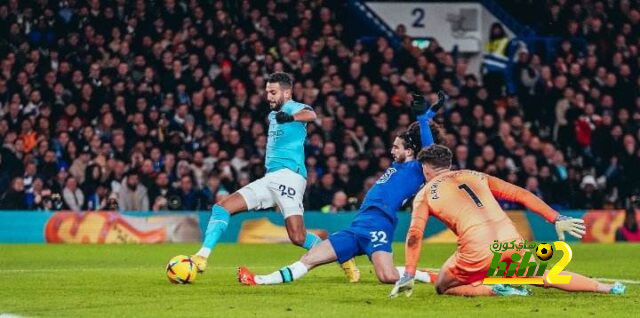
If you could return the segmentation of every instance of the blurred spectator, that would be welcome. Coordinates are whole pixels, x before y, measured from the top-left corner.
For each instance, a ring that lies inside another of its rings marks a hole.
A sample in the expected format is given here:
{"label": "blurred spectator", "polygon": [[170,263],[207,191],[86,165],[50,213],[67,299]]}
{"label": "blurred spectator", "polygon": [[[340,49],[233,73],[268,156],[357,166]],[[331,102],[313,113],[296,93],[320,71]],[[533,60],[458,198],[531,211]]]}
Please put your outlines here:
{"label": "blurred spectator", "polygon": [[598,209],[602,208],[603,203],[604,199],[602,192],[598,189],[598,185],[594,177],[590,175],[584,176],[580,185],[581,190],[575,198],[575,201],[573,205],[575,208],[594,209]]}
{"label": "blurred spectator", "polygon": [[156,175],[155,180],[150,189],[148,189],[149,199],[150,202],[155,202],[159,198],[165,198],[170,190],[169,179],[168,175],[164,172],[160,172]]}
{"label": "blurred spectator", "polygon": [[191,211],[197,211],[206,208],[206,202],[200,190],[194,188],[192,177],[188,175],[185,175],[180,178],[180,184],[178,189],[169,193],[167,198],[170,210]]}
{"label": "blurred spectator", "polygon": [[[529,23],[537,32],[562,38],[527,47],[509,38],[503,25],[492,26],[482,71],[471,69],[465,56],[444,50],[435,38],[424,50],[413,47],[408,39],[395,48],[386,37],[364,42],[351,37],[344,1],[301,0],[292,5],[275,5],[275,1],[179,1],[122,3],[101,2],[98,10],[93,2],[73,1],[61,7],[50,1],[0,5],[0,33],[5,33],[0,42],[0,144],[0,196],[11,193],[13,177],[23,177],[28,208],[58,210],[68,176],[72,175],[85,199],[83,208],[115,207],[113,199],[131,192],[125,182],[127,172],[138,172],[138,184],[148,189],[147,209],[165,210],[187,198],[187,206],[203,210],[216,197],[264,175],[268,106],[263,99],[266,75],[275,71],[287,71],[295,77],[294,99],[312,105],[318,114],[318,121],[308,124],[308,139],[305,145],[309,176],[304,208],[315,211],[331,203],[337,190],[361,200],[368,189],[390,164],[389,149],[394,136],[414,120],[409,108],[409,92],[416,91],[427,95],[444,88],[452,97],[435,120],[444,124],[444,143],[453,149],[456,167],[476,169],[537,190],[544,199],[560,207],[588,208],[599,206],[623,207],[623,200],[640,185],[640,86],[638,62],[638,3],[633,1],[552,1],[543,6],[526,0],[500,1],[508,8],[527,8],[520,22]],[[64,17],[33,27],[45,12]],[[592,189],[592,181],[585,182],[586,193],[580,188],[586,175],[601,181]],[[42,189],[34,189],[37,178],[42,179]]]}
{"label": "blurred spectator", "polygon": [[27,208],[27,205],[24,188],[23,178],[19,177],[15,177],[11,182],[11,185],[8,191],[5,192],[0,199],[0,208],[8,210],[23,210]]}
{"label": "blurred spectator", "polygon": [[540,189],[538,179],[532,176],[527,178],[525,188],[527,190],[544,200],[546,199],[543,193]]}
{"label": "blurred spectator", "polygon": [[220,182],[220,180],[218,176],[212,174],[207,178],[207,182],[206,186],[202,190],[202,194],[206,202],[206,210],[211,206],[217,202],[219,202],[229,195],[229,193]]}
{"label": "blurred spectator", "polygon": [[65,206],[70,210],[75,211],[79,211],[83,210],[85,202],[85,198],[83,193],[77,185],[77,179],[73,176],[67,176],[64,183],[64,187],[62,191]]}
{"label": "blurred spectator", "polygon": [[636,210],[639,205],[640,207],[640,197],[636,194],[627,200],[627,206],[625,210],[625,216],[624,221],[621,227],[616,230],[615,240],[617,241],[640,242],[640,230],[638,227],[637,215]]}
{"label": "blurred spectator", "polygon": [[149,199],[146,187],[139,182],[139,174],[135,171],[129,171],[123,181],[123,186],[120,188],[118,196],[118,206],[121,211],[148,211],[150,207],[149,204]]}
{"label": "blurred spectator", "polygon": [[496,22],[491,25],[489,33],[489,42],[486,43],[485,48],[485,54],[483,64],[483,81],[491,98],[496,98],[503,95],[503,89],[505,85],[505,76],[509,62],[507,54],[507,47],[509,43],[509,39],[504,28],[501,24]]}
{"label": "blurred spectator", "polygon": [[325,213],[334,213],[338,212],[345,211],[347,206],[347,198],[348,200],[347,194],[343,191],[337,191],[333,196],[332,200],[330,205],[327,205],[321,208],[321,211]]}
{"label": "blurred spectator", "polygon": [[28,162],[25,166],[25,170],[23,176],[23,181],[26,194],[27,193],[32,193],[33,191],[33,184],[37,177],[36,175],[37,173],[37,166],[35,162]]}
{"label": "blurred spectator", "polygon": [[40,210],[51,211],[56,211],[60,210],[64,208],[64,202],[61,195],[58,193],[53,192],[49,189],[43,189],[41,193],[41,198],[40,202],[36,204],[36,209]]}
{"label": "blurred spectator", "polygon": [[95,191],[91,193],[87,198],[87,205],[86,209],[91,211],[92,210],[100,211],[101,210],[110,210],[109,203],[109,186],[104,183],[100,183],[95,187]]}
{"label": "blurred spectator", "polygon": [[32,180],[31,187],[28,191],[25,191],[26,196],[25,196],[27,207],[27,209],[35,209],[40,203],[42,199],[42,193],[44,189],[44,181],[40,178],[37,177]]}
{"label": "blurred spectator", "polygon": [[316,184],[310,188],[308,198],[309,196],[308,210],[320,210],[324,206],[331,203],[333,199],[334,195],[337,191],[334,184],[334,178],[332,174],[328,173],[321,177],[320,184]]}
{"label": "blurred spectator", "polygon": [[86,169],[90,162],[91,156],[90,149],[89,151],[89,146],[85,146],[80,152],[79,156],[74,160],[69,169],[70,174],[74,176],[77,180],[77,182],[82,184],[85,180],[85,175]]}

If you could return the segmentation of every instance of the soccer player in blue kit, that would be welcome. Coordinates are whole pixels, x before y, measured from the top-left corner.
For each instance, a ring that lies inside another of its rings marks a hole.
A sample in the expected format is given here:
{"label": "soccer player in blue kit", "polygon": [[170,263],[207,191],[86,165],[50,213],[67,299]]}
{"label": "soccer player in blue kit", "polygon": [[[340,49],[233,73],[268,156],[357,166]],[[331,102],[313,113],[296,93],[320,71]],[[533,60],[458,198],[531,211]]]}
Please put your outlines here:
{"label": "soccer player in blue kit", "polygon": [[[267,98],[271,111],[268,116],[269,126],[265,160],[266,172],[265,176],[245,186],[212,207],[212,212],[201,249],[191,257],[200,272],[204,271],[207,265],[207,260],[222,234],[226,230],[231,215],[248,210],[265,209],[277,206],[284,218],[289,238],[295,244],[308,250],[322,240],[316,234],[306,231],[303,218],[303,198],[306,185],[307,172],[305,165],[304,143],[306,138],[306,123],[316,120],[316,114],[310,106],[292,100],[293,79],[287,73],[275,72],[268,77],[266,87]],[[359,276],[354,260],[344,259],[342,266],[349,278],[354,275]]]}
{"label": "soccer player in blue kit", "polygon": [[[336,261],[343,262],[351,259],[356,256],[366,254],[374,265],[375,273],[381,283],[395,283],[400,277],[404,268],[396,268],[393,263],[392,248],[393,235],[397,222],[396,213],[404,203],[416,194],[425,182],[421,165],[415,158],[419,150],[434,143],[429,121],[443,104],[446,96],[443,92],[438,92],[438,102],[432,106],[420,95],[415,95],[411,106],[418,115],[418,121],[410,126],[406,132],[395,138],[391,152],[395,161],[367,193],[358,213],[349,228],[332,234],[328,239],[315,246],[298,261],[277,271],[267,275],[255,275],[245,267],[238,268],[238,279],[242,284],[249,285],[277,284],[291,282],[303,276],[310,270],[318,266]],[[430,282],[429,273],[417,271],[415,278],[420,281]]]}

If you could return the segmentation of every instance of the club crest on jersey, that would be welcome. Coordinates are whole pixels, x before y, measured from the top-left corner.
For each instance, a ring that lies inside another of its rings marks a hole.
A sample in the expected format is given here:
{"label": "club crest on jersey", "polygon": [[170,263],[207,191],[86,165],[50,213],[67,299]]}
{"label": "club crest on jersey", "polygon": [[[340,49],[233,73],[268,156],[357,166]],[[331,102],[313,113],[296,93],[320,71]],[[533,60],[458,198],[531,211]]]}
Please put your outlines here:
{"label": "club crest on jersey", "polygon": [[381,184],[386,183],[395,172],[397,172],[397,170],[395,168],[391,167],[386,170],[384,174],[380,177],[376,183],[377,184]]}

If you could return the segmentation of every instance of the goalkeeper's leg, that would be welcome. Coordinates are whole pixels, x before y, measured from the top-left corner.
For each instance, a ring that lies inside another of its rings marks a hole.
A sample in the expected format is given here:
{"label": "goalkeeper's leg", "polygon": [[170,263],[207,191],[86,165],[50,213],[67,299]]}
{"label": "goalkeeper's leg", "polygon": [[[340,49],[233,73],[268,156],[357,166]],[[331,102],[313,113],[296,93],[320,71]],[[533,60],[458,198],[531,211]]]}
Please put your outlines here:
{"label": "goalkeeper's leg", "polygon": [[606,293],[610,293],[614,292],[613,289],[617,285],[605,284],[600,282],[594,279],[586,277],[582,275],[571,272],[565,271],[560,272],[560,275],[571,275],[570,283],[566,284],[558,284],[548,283],[546,278],[550,270],[546,270],[543,276],[544,284],[535,285],[539,287],[550,288],[554,288],[570,292],[585,292]]}
{"label": "goalkeeper's leg", "polygon": [[[496,294],[489,285],[483,285],[481,280],[478,280],[479,277],[473,273],[461,272],[456,261],[455,253],[442,265],[434,285],[438,294],[466,296],[492,296]],[[486,270],[484,272],[486,275]]]}
{"label": "goalkeeper's leg", "polygon": [[[548,283],[547,276],[550,270],[546,270],[542,277],[544,283],[533,285],[535,286],[547,288],[554,288],[570,292],[585,292],[608,293],[614,293],[616,294],[620,291],[614,289],[617,287],[622,288],[621,293],[624,293],[624,286],[617,284],[611,285],[602,283],[596,280],[576,273],[565,271],[560,272],[559,275],[571,275],[570,283],[566,284]],[[534,256],[532,254],[530,262],[535,262]]]}

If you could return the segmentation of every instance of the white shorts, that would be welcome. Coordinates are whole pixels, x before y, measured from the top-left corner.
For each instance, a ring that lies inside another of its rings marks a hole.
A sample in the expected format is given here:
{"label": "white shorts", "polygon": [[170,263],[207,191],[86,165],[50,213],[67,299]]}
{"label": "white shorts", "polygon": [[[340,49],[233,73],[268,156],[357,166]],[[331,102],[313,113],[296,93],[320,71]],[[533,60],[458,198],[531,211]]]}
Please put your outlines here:
{"label": "white shorts", "polygon": [[304,210],[303,201],[304,192],[306,188],[306,179],[300,175],[288,169],[282,169],[271,173],[267,173],[264,177],[253,182],[238,190],[246,202],[248,210],[252,210],[267,209],[276,206],[280,211],[285,219],[290,216],[295,215],[303,215]]}

